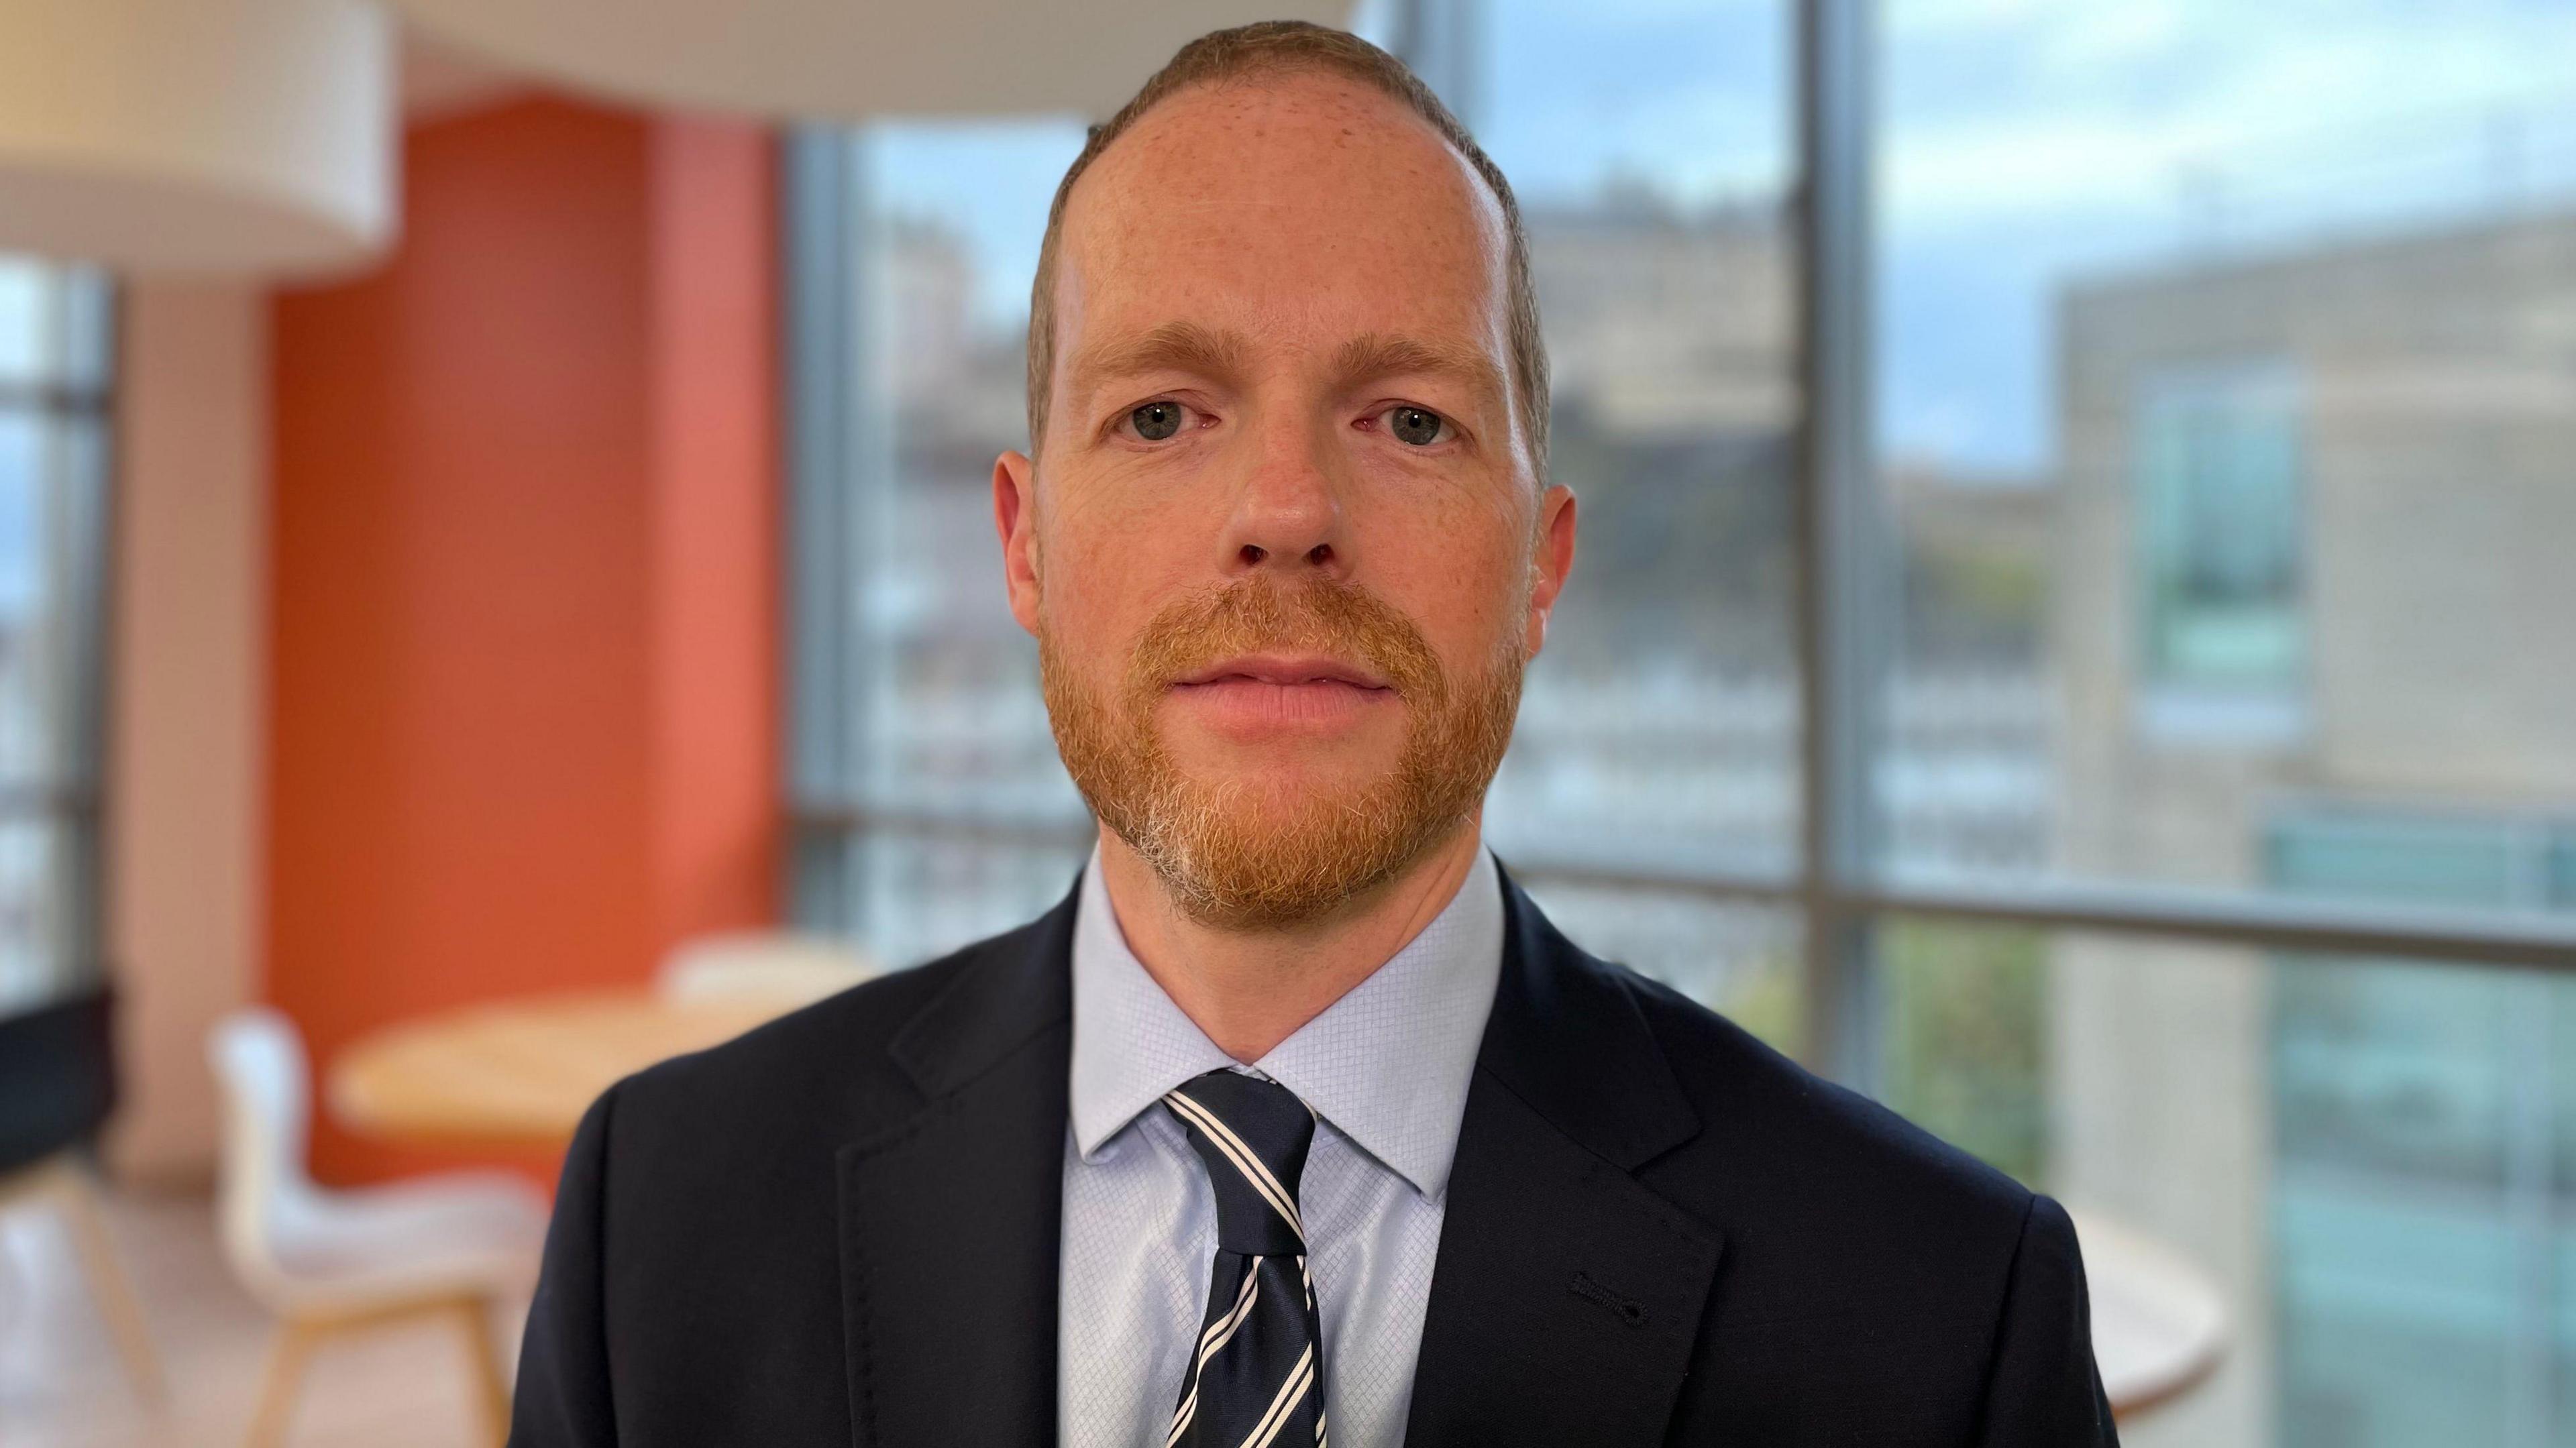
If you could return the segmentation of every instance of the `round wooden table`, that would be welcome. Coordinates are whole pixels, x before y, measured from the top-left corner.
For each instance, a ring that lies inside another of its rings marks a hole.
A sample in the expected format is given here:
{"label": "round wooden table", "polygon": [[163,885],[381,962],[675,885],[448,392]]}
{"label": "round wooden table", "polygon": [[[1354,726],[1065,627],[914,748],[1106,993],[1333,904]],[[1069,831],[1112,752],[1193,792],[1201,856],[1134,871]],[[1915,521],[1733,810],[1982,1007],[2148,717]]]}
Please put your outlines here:
{"label": "round wooden table", "polygon": [[2106,1393],[2118,1418],[2127,1422],[2200,1386],[2219,1366],[2227,1346],[2227,1310],[2219,1285],[2181,1253],[2099,1212],[2072,1211],[2084,1260],[2091,1303],[2094,1346]]}
{"label": "round wooden table", "polygon": [[339,1053],[328,1077],[329,1100],[336,1115],[349,1127],[367,1134],[415,1143],[559,1147],[568,1142],[590,1103],[619,1078],[669,1057],[719,1044],[800,1004],[801,1000],[759,997],[674,1001],[639,988],[535,997],[478,1005],[398,1024],[364,1037]]}
{"label": "round wooden table", "polygon": [[[675,1001],[637,990],[533,998],[471,1007],[385,1029],[342,1051],[329,1077],[330,1103],[348,1125],[371,1134],[419,1143],[560,1146],[569,1140],[588,1105],[617,1079],[670,1056],[717,1044],[803,1003],[799,998],[735,998]],[[2125,1421],[2189,1392],[2212,1373],[2225,1353],[2226,1311],[2217,1285],[2182,1255],[2103,1214],[2074,1213],[2088,1274],[2097,1360],[2114,1412]]]}

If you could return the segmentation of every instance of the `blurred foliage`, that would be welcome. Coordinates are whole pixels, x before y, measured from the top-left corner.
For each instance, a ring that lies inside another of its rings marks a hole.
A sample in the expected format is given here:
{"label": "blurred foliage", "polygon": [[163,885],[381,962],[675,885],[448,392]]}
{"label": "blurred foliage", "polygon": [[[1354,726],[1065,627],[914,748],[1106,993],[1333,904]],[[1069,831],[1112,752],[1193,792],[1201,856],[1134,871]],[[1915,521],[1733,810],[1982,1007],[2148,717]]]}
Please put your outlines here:
{"label": "blurred foliage", "polygon": [[1793,951],[1785,948],[1740,984],[1730,999],[1709,1003],[1739,1025],[1779,1051],[1793,1054],[1799,1050],[1805,1016],[1802,983],[1802,964]]}
{"label": "blurred foliage", "polygon": [[1899,918],[1886,923],[1877,934],[1883,1011],[1882,1099],[1930,1131],[2027,1183],[2039,1183],[2046,1168],[2046,941],[2038,931],[1997,927],[1974,927]]}

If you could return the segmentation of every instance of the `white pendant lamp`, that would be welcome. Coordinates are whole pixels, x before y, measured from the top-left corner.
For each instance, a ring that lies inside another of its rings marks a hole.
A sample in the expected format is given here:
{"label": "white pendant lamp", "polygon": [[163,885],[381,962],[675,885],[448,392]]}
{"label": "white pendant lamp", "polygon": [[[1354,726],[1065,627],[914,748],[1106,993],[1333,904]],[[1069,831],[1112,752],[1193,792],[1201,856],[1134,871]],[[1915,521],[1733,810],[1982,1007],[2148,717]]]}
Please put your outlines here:
{"label": "white pendant lamp", "polygon": [[397,219],[393,27],[381,10],[357,0],[8,0],[0,5],[0,247],[146,272],[284,275],[337,269],[363,262],[388,244]]}
{"label": "white pendant lamp", "polygon": [[1347,25],[1353,0],[395,0],[397,8],[426,31],[533,74],[643,103],[708,108],[779,118],[857,119],[864,116],[1063,112],[1100,116],[1122,101],[1187,39],[1213,29],[1265,18],[1296,18]]}

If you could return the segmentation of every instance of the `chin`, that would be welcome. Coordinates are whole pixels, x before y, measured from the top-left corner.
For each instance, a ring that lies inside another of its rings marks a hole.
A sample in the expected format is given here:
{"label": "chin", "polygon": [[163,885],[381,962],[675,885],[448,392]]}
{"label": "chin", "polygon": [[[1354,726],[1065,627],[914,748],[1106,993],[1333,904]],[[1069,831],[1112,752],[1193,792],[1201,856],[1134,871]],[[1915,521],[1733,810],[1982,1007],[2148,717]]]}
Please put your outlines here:
{"label": "chin", "polygon": [[1170,888],[1176,905],[1202,925],[1229,930],[1285,929],[1322,920],[1391,878],[1417,859],[1434,837],[1427,820],[1402,815],[1363,787],[1329,791],[1283,786],[1274,779],[1251,791],[1229,792],[1223,784],[1164,815],[1150,838],[1128,837]]}
{"label": "chin", "polygon": [[1321,808],[1339,808],[1339,801],[1354,800],[1384,786],[1398,773],[1396,750],[1356,757],[1351,750],[1327,754],[1264,752],[1260,757],[1178,762],[1177,771],[1189,792],[1203,799],[1224,801],[1229,809],[1274,815],[1284,820],[1306,817]]}

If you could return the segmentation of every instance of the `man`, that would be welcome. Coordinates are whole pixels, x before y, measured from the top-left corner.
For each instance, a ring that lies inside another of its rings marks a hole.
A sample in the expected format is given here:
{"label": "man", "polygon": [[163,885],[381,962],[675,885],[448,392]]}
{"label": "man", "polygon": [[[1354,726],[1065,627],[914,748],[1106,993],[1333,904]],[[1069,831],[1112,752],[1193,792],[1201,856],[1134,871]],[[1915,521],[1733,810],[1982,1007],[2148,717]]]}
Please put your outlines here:
{"label": "man", "polygon": [[1103,825],[1074,893],[1038,922],[622,1082],[593,1107],[571,1150],[524,1350],[514,1440],[524,1448],[737,1444],[2095,1444],[2115,1441],[2090,1352],[2082,1266],[2063,1211],[1782,1059],[1709,1012],[1569,944],[1480,846],[1480,805],[1575,551],[1575,500],[1545,480],[1547,378],[1518,219],[1505,179],[1400,64],[1338,32],[1274,23],[1199,39],[1094,136],[1057,194],[1034,292],[1028,454],[1000,458],[992,484],[1012,609],[1040,641],[1042,683],[1063,758]]}

